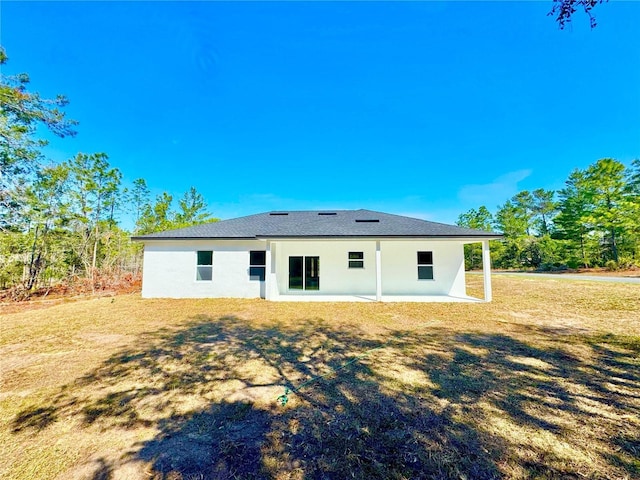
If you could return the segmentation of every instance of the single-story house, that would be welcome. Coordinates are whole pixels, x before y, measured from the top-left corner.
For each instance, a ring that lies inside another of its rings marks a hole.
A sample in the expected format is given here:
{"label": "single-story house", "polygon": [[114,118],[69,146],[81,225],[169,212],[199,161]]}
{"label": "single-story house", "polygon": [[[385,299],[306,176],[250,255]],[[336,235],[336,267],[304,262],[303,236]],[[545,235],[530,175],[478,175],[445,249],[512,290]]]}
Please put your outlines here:
{"label": "single-story house", "polygon": [[491,301],[489,240],[501,238],[499,234],[362,209],[357,210],[305,211],[274,211],[174,230],[133,237],[144,244],[142,296],[147,298],[160,297],[182,298],[221,297],[262,298],[275,301],[311,300],[322,301],[474,301],[466,293],[463,244],[479,242],[483,244],[484,301]]}

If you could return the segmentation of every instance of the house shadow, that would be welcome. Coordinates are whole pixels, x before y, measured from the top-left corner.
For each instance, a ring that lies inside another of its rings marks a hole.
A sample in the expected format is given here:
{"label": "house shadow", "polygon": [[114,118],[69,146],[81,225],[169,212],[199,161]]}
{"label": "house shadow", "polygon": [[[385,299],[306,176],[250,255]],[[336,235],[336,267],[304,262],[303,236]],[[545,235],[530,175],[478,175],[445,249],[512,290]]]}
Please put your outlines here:
{"label": "house shadow", "polygon": [[[490,479],[505,478],[504,463],[517,462],[523,439],[513,440],[483,424],[481,404],[498,411],[513,424],[542,430],[564,440],[566,433],[565,415],[587,422],[592,414],[585,410],[569,383],[587,389],[589,401],[613,403],[619,411],[637,416],[640,374],[627,367],[633,362],[629,354],[601,342],[593,347],[599,360],[589,363],[568,354],[559,344],[540,349],[506,335],[475,333],[453,334],[444,329],[375,336],[346,331],[320,318],[300,319],[298,323],[259,325],[234,316],[213,318],[201,314],[183,329],[165,329],[142,337],[135,346],[109,358],[101,366],[60,391],[50,402],[19,413],[13,420],[14,434],[36,434],[62,418],[75,418],[86,428],[127,430],[152,427],[158,432],[126,453],[99,459],[92,479],[110,479],[124,464],[138,462],[150,466],[150,479],[328,479],[337,478]],[[530,474],[542,477],[579,477],[579,465],[560,466],[542,455],[530,455],[525,464]],[[617,441],[628,450],[617,457],[603,455],[603,461],[625,473],[638,473],[630,455],[639,440],[631,432]],[[619,390],[602,381],[614,373],[627,389]],[[284,407],[277,399],[287,386],[291,391]]]}

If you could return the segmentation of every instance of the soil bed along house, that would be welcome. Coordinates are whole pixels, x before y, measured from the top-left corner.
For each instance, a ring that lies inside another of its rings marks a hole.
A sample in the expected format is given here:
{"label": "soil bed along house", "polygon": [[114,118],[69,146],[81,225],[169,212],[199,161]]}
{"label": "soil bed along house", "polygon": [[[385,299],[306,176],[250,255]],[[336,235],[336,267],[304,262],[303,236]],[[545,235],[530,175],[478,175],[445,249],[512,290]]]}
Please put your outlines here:
{"label": "soil bed along house", "polygon": [[501,238],[499,234],[366,210],[338,210],[334,211],[304,211],[270,212],[170,231],[160,232],[132,238],[144,243],[144,262],[142,295],[147,298],[232,297],[295,301],[474,301],[466,292],[463,248],[464,244],[480,242],[483,246],[484,300],[491,301],[489,240]]}

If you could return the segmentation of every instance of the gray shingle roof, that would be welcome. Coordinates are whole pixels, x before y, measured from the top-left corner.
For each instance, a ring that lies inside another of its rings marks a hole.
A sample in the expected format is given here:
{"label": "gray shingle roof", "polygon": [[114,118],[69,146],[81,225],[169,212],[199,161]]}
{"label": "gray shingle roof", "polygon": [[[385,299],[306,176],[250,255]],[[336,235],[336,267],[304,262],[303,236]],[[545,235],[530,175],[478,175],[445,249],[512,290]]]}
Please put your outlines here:
{"label": "gray shingle roof", "polygon": [[392,214],[360,209],[355,210],[306,211],[268,212],[179,229],[132,237],[135,240],[143,240],[216,239],[237,239],[309,237],[314,238],[341,237],[386,237],[469,238],[490,239],[501,238],[501,234],[471,229]]}

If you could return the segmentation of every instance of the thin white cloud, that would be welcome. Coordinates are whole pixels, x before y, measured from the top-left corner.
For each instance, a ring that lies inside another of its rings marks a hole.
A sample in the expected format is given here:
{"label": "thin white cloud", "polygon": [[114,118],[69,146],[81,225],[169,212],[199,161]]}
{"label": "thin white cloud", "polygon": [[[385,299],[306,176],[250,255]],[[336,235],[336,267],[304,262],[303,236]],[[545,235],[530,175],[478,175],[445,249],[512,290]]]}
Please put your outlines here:
{"label": "thin white cloud", "polygon": [[458,193],[458,197],[461,202],[478,205],[486,205],[490,207],[496,204],[503,203],[514,195],[519,191],[518,183],[531,175],[532,171],[528,168],[507,173],[486,184],[472,184],[463,186]]}

